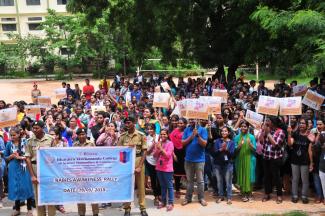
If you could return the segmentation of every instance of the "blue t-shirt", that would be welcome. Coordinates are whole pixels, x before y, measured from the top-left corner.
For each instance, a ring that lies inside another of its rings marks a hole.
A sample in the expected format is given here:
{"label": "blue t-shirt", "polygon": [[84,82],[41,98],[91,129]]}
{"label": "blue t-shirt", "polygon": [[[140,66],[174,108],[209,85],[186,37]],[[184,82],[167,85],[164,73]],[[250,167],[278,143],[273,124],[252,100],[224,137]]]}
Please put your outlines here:
{"label": "blue t-shirt", "polygon": [[[198,163],[203,162],[205,162],[205,147],[202,147],[198,142],[198,137],[194,137],[192,141],[186,146],[186,150],[185,161],[190,162]],[[208,138],[208,133],[206,128],[199,126],[198,129],[198,133],[201,138],[205,140],[209,139]],[[191,127],[187,127],[184,131],[182,139],[184,140],[191,136],[193,132],[193,128]]]}

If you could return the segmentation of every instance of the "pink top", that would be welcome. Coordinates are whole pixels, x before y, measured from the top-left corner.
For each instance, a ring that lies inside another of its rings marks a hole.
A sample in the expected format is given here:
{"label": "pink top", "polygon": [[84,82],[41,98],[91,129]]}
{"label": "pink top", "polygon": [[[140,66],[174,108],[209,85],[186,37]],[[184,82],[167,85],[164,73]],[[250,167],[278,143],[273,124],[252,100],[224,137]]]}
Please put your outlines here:
{"label": "pink top", "polygon": [[177,128],[173,130],[172,133],[170,133],[169,137],[172,142],[173,143],[175,148],[178,149],[182,149],[183,147],[182,143],[181,142],[183,134],[183,130],[182,132],[178,130],[180,129]]}
{"label": "pink top", "polygon": [[173,172],[173,158],[174,146],[172,142],[170,141],[166,141],[168,142],[162,143],[162,147],[166,153],[166,155],[162,154],[158,148],[157,150],[156,146],[154,150],[154,155],[157,159],[156,168],[157,171],[168,172]]}

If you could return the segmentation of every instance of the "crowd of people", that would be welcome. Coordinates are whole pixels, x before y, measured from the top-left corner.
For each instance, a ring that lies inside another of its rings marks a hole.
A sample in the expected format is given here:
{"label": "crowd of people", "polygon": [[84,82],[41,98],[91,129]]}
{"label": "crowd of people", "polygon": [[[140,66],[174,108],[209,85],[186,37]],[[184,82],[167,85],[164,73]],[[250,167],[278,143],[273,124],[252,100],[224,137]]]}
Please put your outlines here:
{"label": "crowd of people", "polygon": [[[210,189],[217,203],[223,202],[232,205],[233,185],[240,191],[242,202],[254,202],[253,192],[264,187],[263,203],[271,200],[274,187],[276,195],[274,201],[279,204],[283,203],[283,193],[291,194],[291,202],[296,203],[300,200],[306,205],[312,193],[315,197],[313,202],[325,204],[325,108],[324,103],[320,110],[315,110],[303,104],[301,116],[266,116],[261,128],[255,128],[244,119],[246,110],[256,111],[259,96],[288,97],[292,96],[292,88],[298,83],[294,81],[288,84],[283,79],[271,89],[266,88],[264,80],[245,82],[243,75],[232,83],[221,81],[215,76],[208,78],[187,79],[179,78],[177,83],[170,77],[152,75],[147,79],[140,75],[131,82],[123,77],[116,76],[114,80],[103,79],[96,89],[87,78],[82,89],[76,84],[73,90],[69,83],[62,82],[62,88],[66,88],[66,97],[48,109],[41,109],[41,114],[35,119],[26,116],[24,106],[37,104],[37,97],[42,94],[36,82],[31,94],[33,103],[18,101],[11,104],[0,99],[0,109],[17,107],[19,125],[0,129],[0,143],[1,166],[0,171],[0,200],[8,192],[8,199],[14,201],[12,216],[20,215],[21,202],[27,201],[28,216],[33,215],[32,208],[36,205],[38,216],[46,215],[45,206],[37,206],[37,165],[36,151],[41,147],[75,147],[128,146],[136,148],[135,178],[141,215],[146,216],[145,190],[150,188],[154,197],[153,204],[160,209],[173,210],[175,199],[180,199],[182,186],[185,181],[186,193],[181,203],[188,206],[193,200],[194,187],[196,183],[198,202],[203,206],[207,206],[205,191]],[[213,89],[227,89],[229,96],[227,102],[222,104],[221,114],[211,115],[208,120],[187,119],[172,113],[178,101],[188,98],[197,98],[201,96],[211,96]],[[153,108],[154,91],[167,92],[171,95],[172,102],[169,108]],[[325,77],[311,79],[308,88],[325,96]],[[48,215],[53,216],[57,210],[64,212],[64,206],[48,206]],[[98,215],[100,206],[105,208],[108,204],[92,204],[93,216]],[[92,112],[91,106],[106,106],[106,111]],[[85,204],[78,204],[78,215],[85,215]],[[125,216],[130,215],[131,203],[124,203]],[[170,87],[169,91],[159,85],[166,81]]]}

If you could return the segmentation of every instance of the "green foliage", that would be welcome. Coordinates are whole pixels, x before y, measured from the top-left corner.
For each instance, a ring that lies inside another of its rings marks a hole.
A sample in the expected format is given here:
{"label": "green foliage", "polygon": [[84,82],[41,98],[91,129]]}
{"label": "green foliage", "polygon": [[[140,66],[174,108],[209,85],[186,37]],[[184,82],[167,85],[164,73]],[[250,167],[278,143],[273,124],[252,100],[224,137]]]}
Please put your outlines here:
{"label": "green foliage", "polygon": [[55,72],[55,80],[65,80],[65,72],[61,70],[59,70]]}

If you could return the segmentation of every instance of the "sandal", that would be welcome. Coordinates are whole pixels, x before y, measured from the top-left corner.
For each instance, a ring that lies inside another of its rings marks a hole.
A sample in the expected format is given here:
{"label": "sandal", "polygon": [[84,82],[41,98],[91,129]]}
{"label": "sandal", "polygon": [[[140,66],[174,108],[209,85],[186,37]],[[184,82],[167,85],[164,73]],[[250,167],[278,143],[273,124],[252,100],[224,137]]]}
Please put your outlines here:
{"label": "sandal", "polygon": [[270,198],[270,195],[265,195],[262,200],[262,202],[266,202],[270,200],[271,196]]}
{"label": "sandal", "polygon": [[172,211],[174,207],[174,205],[173,204],[169,204],[168,206],[167,204],[167,211]]}
{"label": "sandal", "polygon": [[160,209],[166,207],[166,204],[165,204],[161,202],[160,202],[157,208]]}
{"label": "sandal", "polygon": [[244,202],[248,202],[249,200],[247,196],[243,196],[245,197],[242,197],[242,201]]}
{"label": "sandal", "polygon": [[282,197],[277,197],[276,203],[279,204],[281,204],[283,201]]}
{"label": "sandal", "polygon": [[228,205],[231,205],[232,204],[232,200],[230,199],[228,199],[227,202]]}

